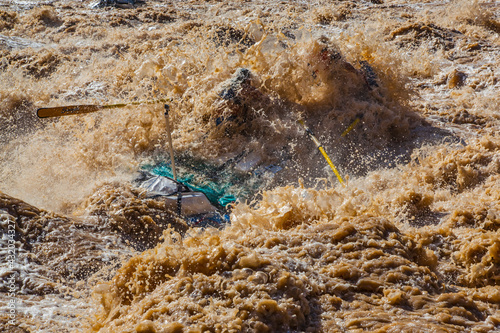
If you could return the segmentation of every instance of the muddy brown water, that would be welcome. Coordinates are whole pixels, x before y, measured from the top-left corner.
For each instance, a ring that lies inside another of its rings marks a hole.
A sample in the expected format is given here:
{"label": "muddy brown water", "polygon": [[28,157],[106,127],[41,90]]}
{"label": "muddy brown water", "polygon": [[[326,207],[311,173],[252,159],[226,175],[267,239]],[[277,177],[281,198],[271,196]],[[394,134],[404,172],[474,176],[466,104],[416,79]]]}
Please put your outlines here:
{"label": "muddy brown water", "polygon": [[[339,1],[143,1],[130,8],[91,8],[91,1],[0,1],[0,219],[2,226],[0,277],[1,331],[10,332],[500,332],[500,165],[499,108],[500,6],[492,1],[419,1],[401,0]],[[105,104],[169,99],[175,153],[216,165],[248,149],[264,163],[284,167],[264,188],[231,208],[231,224],[222,230],[191,228],[158,200],[145,198],[132,182],[141,165],[168,158],[166,128],[162,104],[147,104],[57,118],[37,119],[35,111],[38,107],[85,104]],[[301,117],[320,140],[348,185],[342,186],[299,124]],[[228,98],[227,88],[239,68],[250,70],[250,80],[235,89],[237,98]],[[344,136],[344,131],[359,117],[359,122]]]}

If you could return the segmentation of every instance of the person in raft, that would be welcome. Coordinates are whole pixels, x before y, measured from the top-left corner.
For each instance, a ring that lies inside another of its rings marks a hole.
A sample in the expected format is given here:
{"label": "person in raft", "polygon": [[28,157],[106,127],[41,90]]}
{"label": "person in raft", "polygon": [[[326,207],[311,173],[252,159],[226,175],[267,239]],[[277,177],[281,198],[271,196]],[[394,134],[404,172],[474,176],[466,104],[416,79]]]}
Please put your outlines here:
{"label": "person in raft", "polygon": [[378,87],[377,78],[375,72],[368,62],[364,60],[359,61],[359,69],[357,69],[350,63],[343,58],[339,51],[329,46],[319,43],[317,45],[318,50],[312,49],[311,61],[308,65],[312,67],[312,76],[315,80],[318,78],[323,81],[327,81],[332,78],[338,79],[343,79],[353,83],[357,86],[366,88],[372,90]]}
{"label": "person in raft", "polygon": [[249,109],[248,103],[253,98],[261,98],[262,93],[251,85],[251,71],[245,68],[238,68],[231,78],[224,82],[221,90],[219,96],[222,100],[219,115],[215,120],[217,126],[226,121],[235,121],[238,123],[249,120],[254,117],[252,113]]}
{"label": "person in raft", "polygon": [[222,87],[218,95],[220,98],[218,106],[214,116],[216,126],[224,129],[226,136],[230,136],[236,132],[240,132],[244,134],[248,134],[252,132],[252,127],[258,126],[253,121],[259,116],[259,112],[273,103],[270,97],[263,93],[252,85],[252,74],[250,70],[245,68],[238,68],[232,76],[222,84]]}
{"label": "person in raft", "polygon": [[[242,125],[251,123],[258,115],[256,110],[260,110],[270,105],[274,102],[270,98],[252,85],[252,74],[250,70],[245,68],[238,68],[230,79],[229,79],[222,84],[222,88],[218,95],[221,98],[219,106],[214,117],[216,126],[225,127],[226,135],[230,135],[237,127],[241,131],[245,131],[246,127]],[[360,61],[360,70],[357,69],[343,58],[340,53],[329,47],[323,46],[318,50],[314,50],[311,59],[311,74],[313,78],[327,81],[333,78],[343,78],[348,82],[352,82],[354,89],[366,89],[371,90],[378,87],[376,75],[370,65],[365,61]]]}

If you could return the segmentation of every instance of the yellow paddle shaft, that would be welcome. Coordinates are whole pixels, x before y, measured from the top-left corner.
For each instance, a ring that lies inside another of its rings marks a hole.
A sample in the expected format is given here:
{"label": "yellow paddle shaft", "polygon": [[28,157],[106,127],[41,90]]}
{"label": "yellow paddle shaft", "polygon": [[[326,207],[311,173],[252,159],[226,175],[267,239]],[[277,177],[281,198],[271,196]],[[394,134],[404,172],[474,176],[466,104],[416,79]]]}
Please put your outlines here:
{"label": "yellow paddle shaft", "polygon": [[341,184],[345,186],[345,184],[340,174],[327,154],[323,147],[319,141],[314,135],[312,131],[306,126],[304,122],[300,118],[299,122],[305,129],[307,133],[313,141],[329,165]]}
{"label": "yellow paddle shaft", "polygon": [[345,185],[343,180],[341,176],[331,160],[327,154],[322,146],[317,147],[335,174],[339,181],[342,185]]}
{"label": "yellow paddle shaft", "polygon": [[356,117],[356,118],[353,122],[341,135],[341,137],[345,137],[359,122],[360,121],[360,117]]}

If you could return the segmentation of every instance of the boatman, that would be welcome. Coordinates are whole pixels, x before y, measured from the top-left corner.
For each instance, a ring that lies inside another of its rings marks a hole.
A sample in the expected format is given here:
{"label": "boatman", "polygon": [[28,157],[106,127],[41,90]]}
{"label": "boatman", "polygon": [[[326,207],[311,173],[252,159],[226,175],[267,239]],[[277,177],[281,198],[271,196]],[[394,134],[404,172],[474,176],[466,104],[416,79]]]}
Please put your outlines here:
{"label": "boatman", "polygon": [[251,71],[245,68],[238,68],[231,78],[223,83],[221,92],[218,94],[222,102],[218,110],[215,121],[217,126],[221,125],[223,123],[227,124],[231,122],[239,125],[251,121],[255,118],[255,113],[250,105],[254,101],[263,98],[263,94],[251,84]]}

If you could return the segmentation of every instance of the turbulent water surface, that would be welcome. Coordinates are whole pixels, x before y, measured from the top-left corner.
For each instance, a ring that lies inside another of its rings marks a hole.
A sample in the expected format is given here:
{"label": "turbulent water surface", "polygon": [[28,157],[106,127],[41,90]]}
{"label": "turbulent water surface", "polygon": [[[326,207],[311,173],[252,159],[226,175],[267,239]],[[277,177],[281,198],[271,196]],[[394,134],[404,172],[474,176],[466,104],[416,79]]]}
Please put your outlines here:
{"label": "turbulent water surface", "polygon": [[[0,1],[0,219],[3,232],[0,253],[0,332],[500,332],[500,31],[500,3],[493,1],[370,0],[350,1],[170,1],[148,0],[98,6],[99,1]],[[245,152],[256,165],[279,165],[279,173],[259,175],[249,167],[248,181],[233,190],[242,195],[230,212],[231,224],[222,229],[190,227],[160,200],[144,197],[132,182],[141,166],[169,159],[163,104],[140,103],[93,113],[38,119],[36,108],[70,105],[123,103],[168,100],[174,150],[184,171],[202,164],[218,169],[217,180],[223,183],[234,170],[223,166]],[[310,127],[332,159],[346,185],[341,184],[297,120],[301,119]]]}

